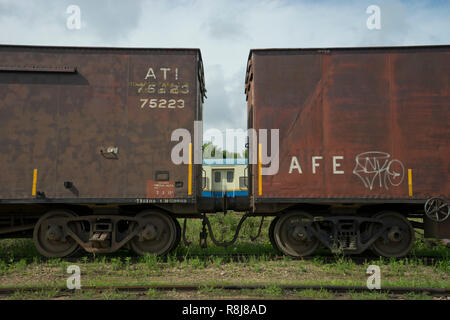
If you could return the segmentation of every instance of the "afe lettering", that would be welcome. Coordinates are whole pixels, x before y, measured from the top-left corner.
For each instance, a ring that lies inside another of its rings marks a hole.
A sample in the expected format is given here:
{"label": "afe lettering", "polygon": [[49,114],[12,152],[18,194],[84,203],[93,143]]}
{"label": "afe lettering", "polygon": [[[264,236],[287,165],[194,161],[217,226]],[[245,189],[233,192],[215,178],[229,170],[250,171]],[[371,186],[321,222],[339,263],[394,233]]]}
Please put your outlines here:
{"label": "afe lettering", "polygon": [[[333,156],[332,158],[332,162],[333,174],[344,174],[344,171],[339,169],[343,166],[341,162],[344,158],[344,156]],[[321,166],[323,162],[323,157],[321,156],[312,156],[311,159],[311,170],[312,174],[316,174]],[[296,156],[291,157],[291,161],[289,169],[289,174],[291,174],[296,171],[299,174],[303,174],[303,171],[301,166]]]}

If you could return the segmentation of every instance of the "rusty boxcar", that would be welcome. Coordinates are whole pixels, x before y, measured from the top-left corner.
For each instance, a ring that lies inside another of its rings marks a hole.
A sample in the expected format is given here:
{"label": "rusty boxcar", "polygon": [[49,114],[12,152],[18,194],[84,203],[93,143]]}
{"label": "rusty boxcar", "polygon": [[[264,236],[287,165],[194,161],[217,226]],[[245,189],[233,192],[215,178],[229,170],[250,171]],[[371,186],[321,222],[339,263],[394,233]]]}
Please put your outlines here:
{"label": "rusty boxcar", "polygon": [[[303,256],[311,253],[321,244],[336,252],[359,253],[371,247],[379,255],[394,257],[406,255],[414,243],[414,227],[424,228],[426,237],[450,237],[449,184],[449,46],[421,47],[252,50],[249,56],[245,89],[247,96],[250,157],[248,174],[249,197],[202,197],[201,134],[202,105],[206,92],[200,51],[196,49],[154,49],[0,46],[0,237],[32,236],[39,252],[48,257],[64,257],[82,248],[90,252],[112,252],[127,246],[138,253],[166,254],[177,246],[186,229],[186,218],[202,218],[203,226],[200,237],[203,247],[209,234],[216,245],[227,246],[235,242],[242,224],[248,216],[262,216],[259,234],[265,216],[275,216],[269,228],[269,236],[275,248],[288,255]],[[239,223],[233,241],[220,243],[215,238],[206,214],[229,210],[246,211]],[[277,146],[254,138],[265,129],[277,129],[279,134]],[[276,170],[267,175],[265,154],[275,163]],[[183,162],[172,159],[175,149],[182,156]],[[185,217],[183,232],[176,218]],[[178,141],[185,141],[180,150]],[[423,219],[423,223],[408,218]],[[186,142],[180,131],[187,134]]]}
{"label": "rusty boxcar", "polygon": [[[449,86],[450,64],[450,46],[422,46],[418,47],[330,48],[324,49],[263,49],[251,50],[248,61],[245,89],[247,97],[248,126],[258,132],[262,129],[279,129],[279,171],[272,175],[261,175],[261,154],[270,154],[270,144],[258,152],[258,162],[251,164],[251,206],[254,213],[265,214],[277,212],[278,216],[271,225],[270,234],[273,244],[284,253],[299,256],[311,253],[320,243],[333,250],[348,252],[361,252],[370,247],[378,254],[386,256],[403,256],[410,250],[414,240],[414,227],[424,227],[426,237],[450,238],[450,225],[448,200],[450,193],[450,93]],[[408,221],[408,217],[424,218],[424,226],[416,221]]]}
{"label": "rusty boxcar", "polygon": [[[0,53],[0,236],[22,235],[34,231],[33,237],[39,251],[48,257],[65,256],[82,247],[91,252],[112,252],[128,243],[138,253],[152,252],[163,253],[176,246],[180,238],[178,222],[170,214],[195,211],[196,203],[201,191],[201,165],[193,163],[177,165],[171,161],[171,150],[176,142],[171,142],[171,133],[181,127],[193,133],[194,122],[202,118],[202,104],[205,93],[203,69],[200,49],[98,48],[23,46],[1,45]],[[145,211],[156,207],[165,211]]]}

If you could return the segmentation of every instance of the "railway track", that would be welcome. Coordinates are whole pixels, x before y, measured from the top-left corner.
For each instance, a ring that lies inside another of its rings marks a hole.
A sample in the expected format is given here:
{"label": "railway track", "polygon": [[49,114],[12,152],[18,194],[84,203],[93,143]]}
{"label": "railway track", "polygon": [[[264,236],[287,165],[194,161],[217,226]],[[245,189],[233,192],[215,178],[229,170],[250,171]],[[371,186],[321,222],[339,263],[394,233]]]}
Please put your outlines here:
{"label": "railway track", "polygon": [[[369,262],[379,262],[381,258],[372,256],[333,256],[329,255],[321,256],[308,256],[300,258],[290,257],[279,255],[270,255],[263,258],[269,261],[281,261],[285,260],[300,261],[315,261],[326,264],[335,263],[343,260],[352,262],[357,264],[361,264]],[[261,256],[249,254],[214,254],[212,255],[197,255],[175,256],[176,259],[181,262],[190,259],[202,259],[207,261],[209,257],[211,259],[219,257],[228,262],[240,262],[244,263],[247,262],[253,258],[260,260]],[[407,256],[402,258],[391,258],[395,261],[401,261],[405,262],[412,261],[420,261],[422,264],[427,266],[435,264],[437,261],[441,261],[448,258],[446,257],[432,256]],[[162,261],[167,261],[168,257],[161,257]],[[383,261],[392,261],[386,258],[385,257]]]}
{"label": "railway track", "polygon": [[[363,286],[318,285],[276,285],[274,286],[284,291],[321,290],[325,290],[337,294],[344,294],[354,292],[371,292],[386,293],[396,295],[400,295],[409,293],[424,294],[436,297],[450,297],[450,288],[435,288],[413,287],[383,287],[380,289],[371,290]],[[95,291],[99,293],[107,291],[112,291],[134,293],[140,293],[144,294],[150,290],[165,291],[171,291],[173,290],[185,292],[195,292],[206,288],[211,290],[216,289],[227,291],[258,290],[274,287],[269,285],[253,284],[255,285],[155,285],[133,286],[90,286],[82,287],[79,291]],[[56,291],[61,295],[67,295],[75,292],[75,290],[71,290],[65,287],[57,286],[55,287],[46,286],[42,287],[20,287],[0,288],[0,296],[10,296],[17,293],[52,291]]]}
{"label": "railway track", "polygon": [[[197,255],[193,254],[191,255],[182,255],[172,256],[171,258],[179,261],[180,262],[191,259],[200,259],[206,262],[215,258],[220,258],[225,262],[247,263],[253,259],[264,261],[311,261],[315,261],[318,263],[330,264],[345,261],[352,262],[356,264],[375,263],[379,263],[381,257],[373,256],[340,256],[332,255],[310,256],[299,258],[273,254],[264,256],[252,254],[215,254],[207,255],[201,254]],[[383,261],[401,261],[407,263],[411,261],[418,262],[420,261],[422,265],[430,266],[434,265],[436,262],[448,259],[448,257],[438,256],[428,256],[423,255],[419,256],[408,256],[401,258],[390,258],[392,259],[383,258]],[[169,257],[160,257],[162,262],[168,262]]]}
{"label": "railway track", "polygon": [[[216,258],[221,258],[223,262],[227,262],[246,263],[251,261],[251,259],[256,259],[260,261],[281,261],[285,260],[300,261],[315,261],[318,263],[330,264],[345,261],[352,262],[356,264],[375,263],[379,263],[380,257],[376,256],[364,255],[347,256],[325,255],[306,256],[301,258],[289,257],[282,255],[272,254],[268,255],[248,254],[189,254],[185,255],[162,256],[158,257],[158,261],[166,262],[170,259],[174,259],[180,262],[192,259],[199,259],[208,263],[208,261],[212,261]],[[383,258],[383,261],[400,261],[408,263],[409,261],[420,262],[424,265],[428,266],[432,266],[437,262],[445,260],[450,258],[443,256],[412,255],[399,258]],[[83,255],[81,256],[64,257],[64,261],[75,263],[79,262]],[[132,256],[130,262],[135,263],[140,261],[140,256]],[[129,257],[128,255],[116,255],[106,256],[109,257],[118,257],[122,258]],[[82,262],[95,262],[92,256]],[[16,260],[22,258],[27,258],[20,256],[15,256]]]}

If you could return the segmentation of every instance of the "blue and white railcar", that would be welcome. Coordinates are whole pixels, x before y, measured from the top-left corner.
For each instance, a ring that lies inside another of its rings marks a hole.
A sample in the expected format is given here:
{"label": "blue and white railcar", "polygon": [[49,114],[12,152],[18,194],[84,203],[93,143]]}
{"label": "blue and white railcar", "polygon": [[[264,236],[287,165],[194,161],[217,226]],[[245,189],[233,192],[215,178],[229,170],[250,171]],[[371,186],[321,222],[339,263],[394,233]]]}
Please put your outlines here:
{"label": "blue and white railcar", "polygon": [[248,196],[248,163],[247,159],[203,159],[203,186],[202,197],[209,197],[222,198],[226,193],[226,197]]}

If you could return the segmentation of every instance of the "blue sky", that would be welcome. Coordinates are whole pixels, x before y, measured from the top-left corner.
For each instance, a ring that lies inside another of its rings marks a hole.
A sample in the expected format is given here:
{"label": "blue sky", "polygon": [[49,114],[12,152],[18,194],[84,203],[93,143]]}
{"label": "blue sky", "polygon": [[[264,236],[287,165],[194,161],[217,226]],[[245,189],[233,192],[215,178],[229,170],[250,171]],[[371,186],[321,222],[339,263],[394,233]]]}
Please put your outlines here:
{"label": "blue sky", "polygon": [[[204,127],[222,130],[229,128],[246,128],[245,110],[244,79],[246,62],[250,48],[284,47],[297,48],[315,47],[417,45],[450,44],[450,1],[438,0],[434,1],[366,0],[343,1],[293,0],[133,0],[125,1],[99,0],[42,0],[38,1],[12,0],[0,0],[0,44],[13,44],[83,46],[176,47],[196,47],[202,49],[208,94],[204,110]],[[81,10],[81,30],[69,30],[66,26],[67,17],[66,8],[72,4],[78,5]],[[378,5],[381,11],[381,30],[369,30],[365,24],[369,16],[365,11],[369,5]]]}

